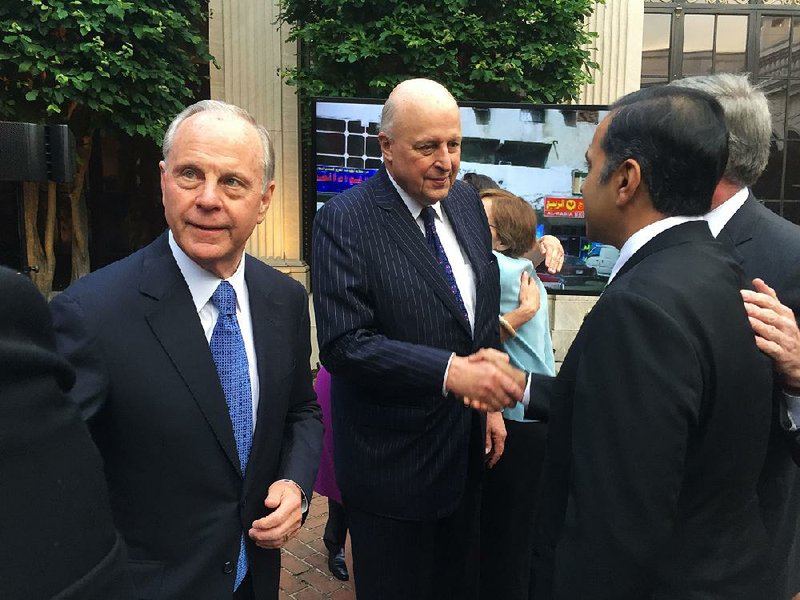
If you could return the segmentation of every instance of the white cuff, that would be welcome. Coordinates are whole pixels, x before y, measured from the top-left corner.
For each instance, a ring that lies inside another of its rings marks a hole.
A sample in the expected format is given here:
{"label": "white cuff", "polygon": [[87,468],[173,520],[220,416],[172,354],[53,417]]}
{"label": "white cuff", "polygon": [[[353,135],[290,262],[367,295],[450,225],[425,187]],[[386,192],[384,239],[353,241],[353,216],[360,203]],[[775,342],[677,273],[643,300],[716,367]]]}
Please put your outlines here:
{"label": "white cuff", "polygon": [[785,417],[784,428],[789,431],[797,431],[800,426],[800,396],[795,395],[784,391],[783,393],[785,405]]}
{"label": "white cuff", "polygon": [[449,371],[450,366],[452,361],[455,356],[455,353],[452,353],[448,361],[443,380],[442,385],[442,396],[446,398],[448,391],[447,393],[446,383]]}
{"label": "white cuff", "polygon": [[529,372],[527,375],[527,381],[523,396],[521,401],[523,405],[526,410],[530,402],[530,397],[531,377]]}

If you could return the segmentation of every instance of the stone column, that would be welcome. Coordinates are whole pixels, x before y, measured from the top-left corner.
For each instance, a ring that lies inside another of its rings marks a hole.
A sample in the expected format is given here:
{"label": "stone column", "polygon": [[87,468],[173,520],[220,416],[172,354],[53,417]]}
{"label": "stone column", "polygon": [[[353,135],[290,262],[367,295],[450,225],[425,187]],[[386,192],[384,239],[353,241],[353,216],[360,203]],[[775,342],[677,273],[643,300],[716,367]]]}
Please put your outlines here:
{"label": "stone column", "polygon": [[276,2],[260,0],[210,0],[209,38],[210,50],[217,65],[211,64],[211,97],[238,105],[246,109],[269,130],[276,152],[276,189],[265,221],[256,228],[248,243],[247,252],[296,278],[308,287],[309,268],[301,259],[302,240],[301,217],[299,130],[298,104],[294,89],[284,84],[278,73],[279,69],[297,64],[297,45],[285,42],[286,33],[275,24],[279,9]]}
{"label": "stone column", "polygon": [[605,4],[596,4],[593,13],[587,20],[587,29],[599,33],[591,47],[591,58],[600,65],[599,71],[594,72],[595,83],[582,87],[579,104],[609,104],[625,94],[639,89],[641,76],[642,38],[644,11],[644,0],[606,0]]}

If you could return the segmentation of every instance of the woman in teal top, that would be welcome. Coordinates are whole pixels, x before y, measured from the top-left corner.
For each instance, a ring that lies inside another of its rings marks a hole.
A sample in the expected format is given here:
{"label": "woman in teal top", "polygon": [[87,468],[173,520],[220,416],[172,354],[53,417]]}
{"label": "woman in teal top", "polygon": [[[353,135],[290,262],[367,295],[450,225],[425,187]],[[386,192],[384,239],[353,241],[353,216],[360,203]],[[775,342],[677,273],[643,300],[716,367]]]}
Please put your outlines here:
{"label": "woman in teal top", "polygon": [[[537,486],[545,449],[546,423],[524,420],[522,404],[502,411],[507,433],[504,451],[499,461],[488,471],[484,484],[481,515],[481,600],[528,600],[531,586],[531,555]],[[550,375],[555,374],[546,292],[530,260],[525,257],[535,245],[536,216],[532,207],[522,199],[504,190],[495,189],[481,191],[492,235],[494,253],[497,259],[500,273],[500,319],[503,347],[513,365],[527,372]]]}

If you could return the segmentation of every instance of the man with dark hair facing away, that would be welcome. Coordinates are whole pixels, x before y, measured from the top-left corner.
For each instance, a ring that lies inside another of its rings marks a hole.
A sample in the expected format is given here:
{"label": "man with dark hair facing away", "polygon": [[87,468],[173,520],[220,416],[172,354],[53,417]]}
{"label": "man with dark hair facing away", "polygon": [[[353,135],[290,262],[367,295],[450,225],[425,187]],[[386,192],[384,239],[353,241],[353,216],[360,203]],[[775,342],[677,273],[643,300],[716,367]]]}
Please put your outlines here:
{"label": "man with dark hair facing away", "polygon": [[768,443],[771,412],[767,398],[772,386],[770,364],[756,347],[739,292],[745,280],[739,267],[713,238],[703,218],[727,161],[727,132],[720,104],[699,91],[663,87],[646,89],[621,98],[599,126],[587,153],[589,172],[583,186],[589,237],[622,249],[604,293],[585,320],[555,380],[533,375],[527,414],[533,417],[550,403],[548,455],[537,533],[537,598],[609,600],[752,600],[760,597],[765,581],[768,539],[760,513],[757,486]]}

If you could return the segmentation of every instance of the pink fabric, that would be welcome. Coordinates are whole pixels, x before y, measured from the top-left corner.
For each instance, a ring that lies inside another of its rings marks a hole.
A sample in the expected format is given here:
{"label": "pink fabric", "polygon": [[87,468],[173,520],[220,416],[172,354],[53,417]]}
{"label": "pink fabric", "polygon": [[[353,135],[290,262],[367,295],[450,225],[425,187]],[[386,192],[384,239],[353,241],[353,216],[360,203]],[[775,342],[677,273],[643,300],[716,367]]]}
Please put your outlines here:
{"label": "pink fabric", "polygon": [[336,481],[334,466],[333,436],[332,432],[330,390],[331,380],[330,374],[322,366],[317,375],[314,387],[317,394],[317,399],[321,409],[324,428],[323,443],[320,461],[320,465],[314,488],[316,493],[330,498],[342,504],[341,494]]}

